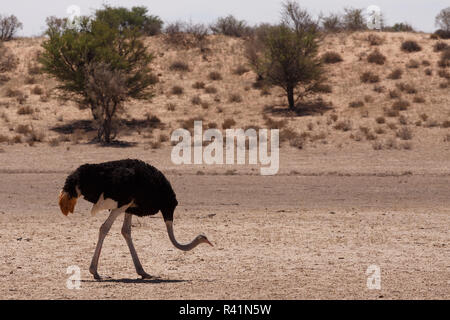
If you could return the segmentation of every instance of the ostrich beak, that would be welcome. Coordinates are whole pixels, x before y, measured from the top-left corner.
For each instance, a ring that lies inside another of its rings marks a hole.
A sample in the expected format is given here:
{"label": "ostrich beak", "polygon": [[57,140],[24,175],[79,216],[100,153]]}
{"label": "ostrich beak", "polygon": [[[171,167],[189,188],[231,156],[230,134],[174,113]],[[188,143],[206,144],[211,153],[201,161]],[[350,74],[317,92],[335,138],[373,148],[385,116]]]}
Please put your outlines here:
{"label": "ostrich beak", "polygon": [[208,239],[204,240],[206,241],[206,243],[213,247],[214,246]]}

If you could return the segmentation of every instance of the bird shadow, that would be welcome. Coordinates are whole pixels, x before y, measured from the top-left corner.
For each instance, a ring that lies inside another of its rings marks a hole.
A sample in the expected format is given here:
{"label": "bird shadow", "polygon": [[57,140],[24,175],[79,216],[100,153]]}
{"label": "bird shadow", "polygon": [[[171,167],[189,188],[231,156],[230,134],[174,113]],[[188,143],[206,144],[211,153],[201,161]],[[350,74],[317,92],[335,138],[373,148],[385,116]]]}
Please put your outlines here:
{"label": "bird shadow", "polygon": [[119,279],[105,278],[106,279],[94,280],[81,280],[81,282],[92,283],[115,283],[136,284],[152,284],[171,283],[176,283],[191,282],[191,280],[176,280],[156,278],[148,279],[135,279],[123,278]]}

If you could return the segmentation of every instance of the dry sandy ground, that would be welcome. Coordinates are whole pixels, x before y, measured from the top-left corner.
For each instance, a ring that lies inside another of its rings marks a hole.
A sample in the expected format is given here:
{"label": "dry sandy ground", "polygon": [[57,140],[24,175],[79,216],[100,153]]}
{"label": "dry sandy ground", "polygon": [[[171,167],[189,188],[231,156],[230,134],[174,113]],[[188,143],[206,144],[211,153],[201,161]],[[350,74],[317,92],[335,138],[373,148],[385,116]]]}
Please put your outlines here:
{"label": "dry sandy ground", "polygon": [[[234,176],[224,174],[228,168],[176,167],[169,163],[169,148],[153,151],[138,147],[123,149],[77,145],[65,148],[10,146],[0,156],[0,248],[0,298],[7,299],[322,299],[397,299],[401,298],[450,299],[450,251],[449,247],[450,203],[450,156],[448,148],[435,153],[394,151],[335,151],[332,155],[323,150],[300,151],[284,149],[279,176],[261,177],[254,168],[240,167]],[[88,271],[98,234],[98,228],[106,217],[106,212],[90,218],[88,202],[80,201],[75,214],[65,217],[59,212],[56,202],[57,194],[67,174],[81,163],[129,157],[141,158],[154,164],[166,173],[176,192],[180,203],[175,215],[175,233],[181,242],[190,241],[197,233],[204,232],[216,246],[202,246],[191,252],[184,253],[173,248],[167,236],[161,214],[151,218],[134,219],[132,232],[137,250],[148,273],[159,276],[161,280],[138,280],[125,242],[120,234],[121,218],[116,222],[105,242],[99,266],[100,274],[110,276],[110,280],[99,282],[93,280]],[[66,289],[66,267],[77,264],[81,269],[81,290]],[[381,267],[381,290],[368,290],[366,270],[372,263]]]}

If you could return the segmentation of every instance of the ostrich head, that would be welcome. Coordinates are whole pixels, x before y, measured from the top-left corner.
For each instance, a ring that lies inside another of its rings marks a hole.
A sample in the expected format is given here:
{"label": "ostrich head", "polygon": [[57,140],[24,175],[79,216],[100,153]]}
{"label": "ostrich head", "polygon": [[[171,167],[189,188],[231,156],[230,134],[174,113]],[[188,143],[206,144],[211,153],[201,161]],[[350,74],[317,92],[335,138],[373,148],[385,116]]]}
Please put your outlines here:
{"label": "ostrich head", "polygon": [[187,244],[180,244],[176,239],[174,235],[173,228],[173,214],[175,207],[167,210],[162,210],[163,217],[165,221],[169,238],[173,245],[177,248],[184,251],[189,251],[193,249],[197,246],[202,243],[205,243],[210,245],[213,246],[211,242],[209,241],[205,235],[201,234],[196,237],[193,241]]}

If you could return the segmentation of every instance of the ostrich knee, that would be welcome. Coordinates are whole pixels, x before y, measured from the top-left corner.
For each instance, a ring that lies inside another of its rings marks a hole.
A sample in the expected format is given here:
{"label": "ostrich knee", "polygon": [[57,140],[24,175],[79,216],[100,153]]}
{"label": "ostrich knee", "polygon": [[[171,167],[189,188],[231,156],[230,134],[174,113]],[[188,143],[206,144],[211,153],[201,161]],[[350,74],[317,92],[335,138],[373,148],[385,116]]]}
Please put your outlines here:
{"label": "ostrich knee", "polygon": [[102,224],[99,230],[101,235],[104,236],[106,236],[108,233],[110,229],[110,227],[107,223],[103,223],[105,224]]}
{"label": "ostrich knee", "polygon": [[123,226],[125,227],[122,227],[121,232],[122,236],[126,239],[132,238],[131,237],[131,226],[127,227]]}

